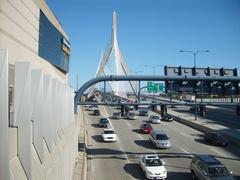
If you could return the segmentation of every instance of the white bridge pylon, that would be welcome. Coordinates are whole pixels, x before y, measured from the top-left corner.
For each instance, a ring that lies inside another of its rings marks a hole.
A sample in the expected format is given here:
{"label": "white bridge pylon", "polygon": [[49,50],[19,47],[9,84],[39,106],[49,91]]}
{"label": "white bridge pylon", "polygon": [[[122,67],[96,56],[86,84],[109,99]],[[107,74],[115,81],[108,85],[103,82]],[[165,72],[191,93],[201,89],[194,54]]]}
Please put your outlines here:
{"label": "white bridge pylon", "polygon": [[[112,32],[111,41],[110,45],[105,53],[101,53],[101,56],[99,65],[95,76],[98,77],[102,75],[128,75],[128,68],[123,56],[118,46],[117,37],[116,15],[116,14],[115,10],[113,13],[112,26]],[[132,90],[135,95],[136,95],[136,82],[130,81],[128,82],[108,82],[111,91],[112,91],[117,95],[123,97],[127,97],[127,91]],[[130,89],[129,87],[130,84]]]}

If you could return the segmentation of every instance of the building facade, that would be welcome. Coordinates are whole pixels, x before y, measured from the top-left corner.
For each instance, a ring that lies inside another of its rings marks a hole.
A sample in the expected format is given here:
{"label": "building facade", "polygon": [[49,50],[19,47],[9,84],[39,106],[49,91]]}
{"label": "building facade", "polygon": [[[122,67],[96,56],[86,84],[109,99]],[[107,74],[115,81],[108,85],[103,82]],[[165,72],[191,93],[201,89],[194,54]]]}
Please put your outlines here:
{"label": "building facade", "polygon": [[44,0],[0,0],[0,88],[0,103],[1,107],[0,114],[0,180],[11,180],[34,179],[38,180],[51,179],[71,179],[77,155],[77,141],[79,130],[78,121],[74,115],[73,109],[73,103],[74,91],[68,86],[68,77],[71,46],[67,35],[57,19]]}

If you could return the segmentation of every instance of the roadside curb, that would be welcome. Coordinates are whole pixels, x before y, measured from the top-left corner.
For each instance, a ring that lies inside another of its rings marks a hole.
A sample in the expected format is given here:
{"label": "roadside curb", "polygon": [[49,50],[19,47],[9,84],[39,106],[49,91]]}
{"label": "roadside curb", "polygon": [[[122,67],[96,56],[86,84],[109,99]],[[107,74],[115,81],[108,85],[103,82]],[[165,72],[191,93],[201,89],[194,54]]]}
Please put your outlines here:
{"label": "roadside curb", "polygon": [[84,112],[82,106],[81,108],[80,106],[79,111],[82,115],[82,116],[79,114],[80,127],[78,137],[78,156],[76,160],[75,165],[74,171],[73,180],[87,180],[87,166],[86,149],[86,132],[85,134],[86,129],[85,124],[85,118],[83,114]]}

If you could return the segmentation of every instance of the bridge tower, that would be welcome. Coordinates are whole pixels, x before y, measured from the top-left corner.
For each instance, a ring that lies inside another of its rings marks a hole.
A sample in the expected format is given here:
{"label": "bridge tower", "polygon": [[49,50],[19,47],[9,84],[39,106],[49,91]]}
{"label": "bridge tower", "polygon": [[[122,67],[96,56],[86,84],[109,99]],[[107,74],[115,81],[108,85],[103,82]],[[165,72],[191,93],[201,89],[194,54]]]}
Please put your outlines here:
{"label": "bridge tower", "polygon": [[[117,22],[116,13],[114,10],[112,18],[112,28],[111,41],[109,46],[106,52],[101,54],[100,62],[96,73],[96,77],[98,77],[102,75],[128,75],[129,71],[125,60],[119,48],[117,40]],[[110,90],[112,90],[115,94],[119,96],[126,97],[126,94],[127,90],[133,90],[132,91],[135,95],[136,91],[135,86],[136,88],[135,82],[130,81],[129,83],[123,82],[109,82]],[[127,89],[127,85],[131,89]],[[109,66],[111,67],[109,69],[108,65]]]}

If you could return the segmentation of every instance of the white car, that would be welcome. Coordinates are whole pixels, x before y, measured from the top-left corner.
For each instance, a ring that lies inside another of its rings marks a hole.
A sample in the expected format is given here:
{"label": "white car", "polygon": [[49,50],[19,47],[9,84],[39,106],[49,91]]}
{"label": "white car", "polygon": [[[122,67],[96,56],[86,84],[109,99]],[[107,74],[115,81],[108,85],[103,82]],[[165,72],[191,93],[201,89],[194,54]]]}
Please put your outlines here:
{"label": "white car", "polygon": [[88,107],[88,111],[93,111],[95,109],[94,106],[90,105]]}
{"label": "white car", "polygon": [[139,161],[139,165],[143,172],[144,172],[147,179],[166,179],[167,177],[167,171],[165,167],[164,168],[165,162],[161,160],[160,159],[157,155],[141,155]]}
{"label": "white car", "polygon": [[113,142],[117,141],[117,136],[113,129],[109,129],[111,128],[107,129],[104,129],[102,133],[102,137],[104,142]]}
{"label": "white car", "polygon": [[161,120],[159,116],[155,115],[152,115],[149,117],[149,121],[153,123],[157,123],[157,124],[161,123]]}
{"label": "white car", "polygon": [[130,111],[127,115],[127,119],[134,120],[137,118],[135,113],[131,112]]}

